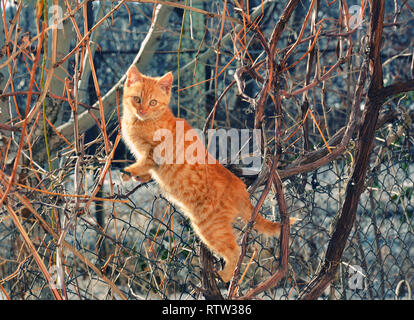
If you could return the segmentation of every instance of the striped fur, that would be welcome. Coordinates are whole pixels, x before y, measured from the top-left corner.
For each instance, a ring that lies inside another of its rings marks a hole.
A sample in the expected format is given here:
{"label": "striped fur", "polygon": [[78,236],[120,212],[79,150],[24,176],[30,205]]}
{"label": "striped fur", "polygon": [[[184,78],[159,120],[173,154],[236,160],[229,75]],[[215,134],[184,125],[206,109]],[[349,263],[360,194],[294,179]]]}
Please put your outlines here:
{"label": "striped fur", "polygon": [[[192,144],[204,144],[197,138],[192,141],[186,141],[182,144],[176,143],[177,135],[176,131],[178,124],[183,125],[185,134],[193,128],[183,119],[175,118],[169,107],[172,82],[173,78],[171,72],[159,78],[152,78],[142,74],[133,66],[128,72],[128,77],[124,87],[122,125],[123,138],[130,150],[136,156],[137,162],[124,170],[144,181],[154,178],[164,191],[169,200],[182,209],[191,221],[194,229],[201,240],[214,252],[225,259],[226,266],[219,274],[223,281],[227,282],[231,279],[240,251],[233,230],[232,224],[237,217],[241,217],[245,221],[249,221],[253,209],[245,184],[237,177],[217,162],[213,164],[191,163],[186,159],[180,164],[178,160],[188,149]],[[154,150],[162,142],[153,140],[154,134],[159,128],[168,129],[173,135],[173,164],[158,164],[154,159]],[[268,221],[259,215],[254,225],[255,229],[264,234],[271,236],[278,235],[281,227],[280,223]],[[212,157],[202,145],[203,157]],[[157,101],[155,105],[151,106],[152,99]]]}

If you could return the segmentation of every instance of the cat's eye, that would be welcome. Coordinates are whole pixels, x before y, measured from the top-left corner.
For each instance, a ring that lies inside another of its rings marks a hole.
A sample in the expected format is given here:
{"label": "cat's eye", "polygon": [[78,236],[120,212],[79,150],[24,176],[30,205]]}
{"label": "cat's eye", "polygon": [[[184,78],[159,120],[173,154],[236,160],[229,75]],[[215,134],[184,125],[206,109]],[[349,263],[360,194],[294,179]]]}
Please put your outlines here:
{"label": "cat's eye", "polygon": [[141,103],[141,98],[138,96],[134,96],[133,99],[135,103]]}
{"label": "cat's eye", "polygon": [[154,99],[149,102],[150,106],[155,106],[157,104],[157,100]]}

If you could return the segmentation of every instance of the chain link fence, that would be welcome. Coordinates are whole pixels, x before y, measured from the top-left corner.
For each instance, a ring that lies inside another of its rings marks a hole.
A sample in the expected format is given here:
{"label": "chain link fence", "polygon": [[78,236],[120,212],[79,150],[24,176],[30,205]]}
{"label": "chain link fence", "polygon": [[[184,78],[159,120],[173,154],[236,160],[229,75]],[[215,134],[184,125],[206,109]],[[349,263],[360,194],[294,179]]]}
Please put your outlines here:
{"label": "chain link fence", "polygon": [[[38,253],[45,263],[54,283],[63,295],[70,299],[107,299],[122,298],[112,289],[115,285],[126,299],[202,299],[201,277],[202,269],[199,262],[199,241],[186,217],[165,199],[154,182],[141,185],[134,182],[123,182],[117,169],[111,171],[112,196],[110,196],[110,181],[106,181],[99,201],[93,201],[89,214],[71,215],[76,199],[61,196],[70,193],[73,183],[70,173],[75,164],[70,162],[53,173],[64,178],[64,190],[57,187],[48,194],[32,190],[20,189],[20,193],[29,199],[33,207],[51,228],[61,235],[68,224],[65,239],[78,253],[58,247],[58,240],[19,202],[14,203],[11,196],[8,203],[20,216],[23,225]],[[356,220],[335,279],[322,296],[323,299],[411,299],[414,282],[414,238],[413,225],[414,202],[413,127],[407,127],[387,146],[387,137],[399,130],[396,123],[378,132],[365,191],[362,195]],[[291,216],[302,219],[291,230],[289,269],[287,276],[276,287],[257,296],[263,299],[295,299],[301,290],[317,273],[324,256],[336,215],[341,208],[352,156],[350,152],[342,158],[307,175],[306,179],[290,178],[284,181],[286,199]],[[19,232],[3,206],[0,213],[0,297],[14,299],[53,299],[49,285],[23,241]],[[242,277],[238,291],[241,293],[271,276],[278,268],[278,239],[260,237],[253,232],[250,237],[247,253],[242,265]],[[270,193],[260,212],[269,219],[279,219],[274,194]],[[86,180],[92,181],[91,160],[83,165]],[[235,232],[242,233],[243,225],[235,224]],[[215,264],[218,269],[222,267],[223,261],[217,258]],[[224,295],[228,288],[222,283],[218,283]],[[253,203],[260,194],[260,187],[252,197]],[[96,265],[100,272],[90,269],[90,264]]]}
{"label": "chain link fence", "polygon": [[[68,299],[203,299],[200,243],[187,217],[165,199],[155,182],[144,184],[122,181],[119,168],[127,166],[125,152],[118,150],[100,192],[93,199],[86,197],[98,186],[108,160],[101,131],[95,126],[77,138],[84,153],[80,156],[67,146],[51,150],[54,170],[45,171],[41,166],[47,167],[42,118],[39,112],[38,124],[29,125],[33,139],[24,146],[24,170],[16,173],[18,178],[0,211],[0,299],[54,299],[51,287],[56,287],[60,295]],[[411,299],[414,286],[414,127],[412,123],[414,97],[411,93],[405,104],[392,100],[383,107],[395,113],[387,125],[381,125],[377,132],[364,191],[360,200],[356,219],[334,280],[321,297],[325,299]],[[354,142],[352,140],[343,156],[314,171],[284,179],[284,191],[289,215],[302,220],[290,228],[289,272],[276,286],[258,295],[259,299],[294,300],[321,268],[338,213],[342,207],[354,159]],[[188,77],[182,79],[181,88],[188,87],[181,95],[180,114],[196,127],[202,127],[218,96],[228,88],[242,65],[230,66],[215,90],[213,80],[205,83],[203,79],[213,78],[215,67],[222,71],[238,56],[242,43],[237,41],[232,23],[221,30],[222,2],[213,1],[200,8],[209,12],[219,12],[217,18],[191,15],[195,35],[183,37],[182,70],[193,60],[198,67],[187,68]],[[153,20],[154,4],[135,4],[130,3],[101,24],[91,39],[98,45],[94,61],[103,94],[115,86],[139,51]],[[331,133],[337,134],[347,123],[362,55],[369,18],[362,28],[357,30],[352,60],[339,75],[325,80],[320,98],[315,92],[311,104],[317,118],[308,121],[309,126],[325,124]],[[387,2],[386,14],[394,12],[394,17],[388,17],[382,52],[385,81],[404,79],[410,63],[411,11],[396,2]],[[260,236],[252,231],[242,265],[238,293],[242,295],[273,275],[279,268],[279,239]],[[171,16],[153,37],[161,39],[145,68],[155,76],[177,68],[176,48],[184,19],[182,10],[171,8]],[[336,20],[342,14],[338,8],[321,2],[319,14],[327,24],[318,42],[318,65],[324,69],[335,65],[338,51],[348,51],[341,27]],[[304,152],[299,128],[305,115],[299,112],[303,106],[299,95],[283,101],[286,151],[280,162],[287,165]],[[218,128],[253,127],[252,107],[242,99],[234,85],[215,113],[215,122]],[[265,36],[270,36],[286,3],[275,1],[250,1]],[[17,131],[2,131],[0,137],[0,173],[10,174],[21,134]],[[301,2],[292,19],[292,25],[281,39],[280,59],[294,42],[309,8],[308,2]],[[45,97],[53,102],[45,112],[56,126],[70,120],[72,109],[66,102]],[[26,106],[29,70],[21,57],[15,63],[19,70],[15,89],[22,91],[15,98],[20,106]],[[291,90],[302,87],[307,72],[304,60],[279,80]],[[9,212],[15,213],[51,277],[48,281],[31,251],[27,246]],[[271,220],[280,220],[275,193],[270,191],[260,213]],[[91,108],[97,100],[93,81],[89,80],[79,90],[85,108]],[[96,23],[115,6],[95,6],[98,2],[87,2],[92,7],[84,10],[93,16],[87,21]],[[30,6],[23,6],[20,26],[23,31],[32,30],[35,12]],[[259,59],[264,51],[254,33],[247,38],[250,59]],[[107,134],[112,144],[118,137],[118,113],[113,111],[108,120]],[[261,89],[258,79],[265,76],[265,69],[259,77],[246,79],[245,95],[256,97]],[[292,65],[308,52],[308,47],[298,47],[296,54],[288,64]],[[310,135],[311,146],[323,145],[316,128]],[[1,123],[14,123],[15,116],[0,112]],[[277,117],[272,107],[266,107],[265,118],[270,121]],[[250,198],[255,204],[264,189],[262,185]],[[244,231],[244,224],[235,223],[235,232],[240,236]],[[217,257],[214,262],[216,269],[222,269],[224,261]],[[28,164],[32,151],[40,165]],[[217,281],[225,298],[228,285]],[[83,13],[76,16],[83,35]],[[262,3],[271,14],[260,17]],[[117,86],[113,99],[119,102],[121,91]],[[72,72],[76,65],[73,56],[67,71]],[[276,130],[271,126],[267,128],[270,141]],[[0,174],[0,185],[6,189],[7,181]],[[74,35],[72,46],[83,48]],[[170,108],[177,110],[177,100],[174,96]],[[58,136],[49,128],[50,141]],[[16,13],[17,7],[7,17],[11,20]],[[216,48],[223,52],[216,56]]]}

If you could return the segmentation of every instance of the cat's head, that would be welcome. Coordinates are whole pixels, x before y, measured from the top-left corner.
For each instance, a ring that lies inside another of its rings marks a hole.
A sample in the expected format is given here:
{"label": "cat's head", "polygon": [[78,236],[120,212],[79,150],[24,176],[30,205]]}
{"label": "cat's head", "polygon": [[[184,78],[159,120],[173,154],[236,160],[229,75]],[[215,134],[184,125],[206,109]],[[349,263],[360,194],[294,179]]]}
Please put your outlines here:
{"label": "cat's head", "polygon": [[130,112],[142,121],[159,118],[169,107],[169,103],[171,95],[171,90],[173,79],[172,73],[170,72],[161,77],[154,78],[141,74],[135,66],[132,66],[127,73],[127,79],[124,86],[123,100],[124,108],[128,108]]}

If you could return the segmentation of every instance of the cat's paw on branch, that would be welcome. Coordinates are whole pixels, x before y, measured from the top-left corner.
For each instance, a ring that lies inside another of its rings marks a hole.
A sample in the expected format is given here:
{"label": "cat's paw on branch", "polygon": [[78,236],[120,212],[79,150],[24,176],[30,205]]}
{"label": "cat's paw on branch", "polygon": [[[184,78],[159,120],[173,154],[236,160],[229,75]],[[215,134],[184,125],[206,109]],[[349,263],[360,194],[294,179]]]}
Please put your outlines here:
{"label": "cat's paw on branch", "polygon": [[136,182],[143,183],[149,182],[152,178],[150,174],[143,175],[139,176],[135,176],[133,175],[129,172],[125,170],[121,170],[121,177],[122,181],[127,182],[131,180],[131,179]]}

